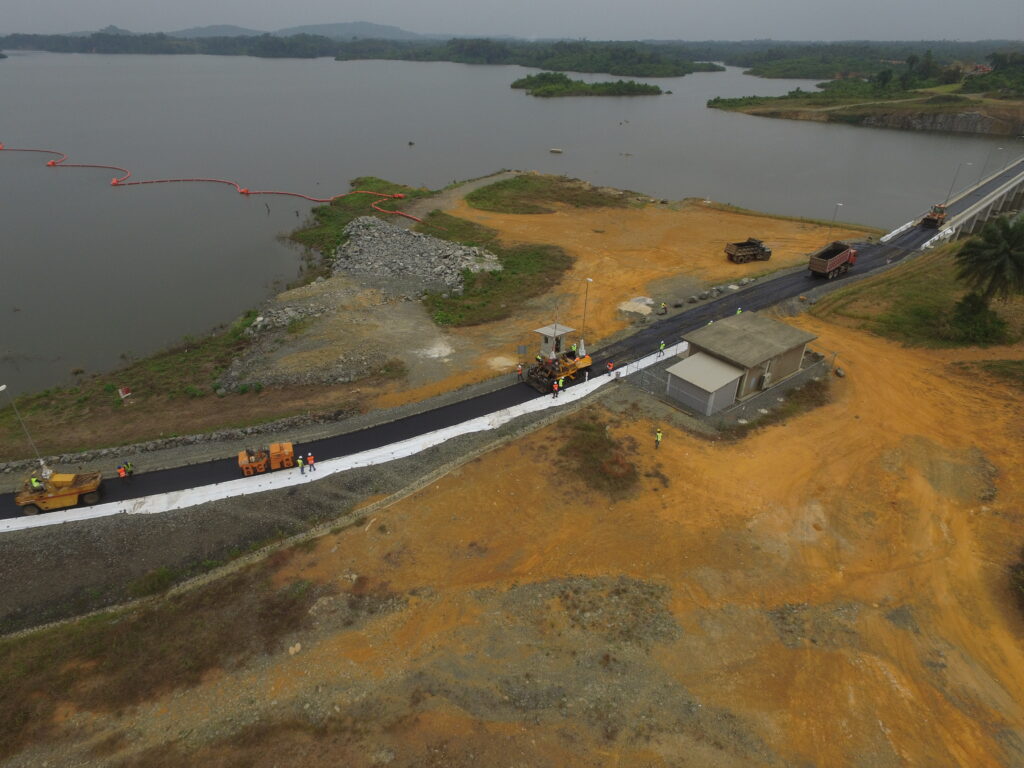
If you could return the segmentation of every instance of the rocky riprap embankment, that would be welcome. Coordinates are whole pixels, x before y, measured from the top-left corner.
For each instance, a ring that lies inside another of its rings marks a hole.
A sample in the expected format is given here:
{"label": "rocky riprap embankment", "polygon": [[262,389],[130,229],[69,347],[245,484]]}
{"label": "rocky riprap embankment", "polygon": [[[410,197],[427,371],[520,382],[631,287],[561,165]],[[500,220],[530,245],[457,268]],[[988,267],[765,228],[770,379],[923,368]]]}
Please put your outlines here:
{"label": "rocky riprap embankment", "polygon": [[406,230],[373,217],[360,217],[349,223],[345,229],[348,239],[335,253],[334,270],[352,274],[405,279],[412,278],[420,280],[426,289],[460,292],[464,287],[463,272],[497,271],[502,268],[496,256],[481,248],[464,246]]}

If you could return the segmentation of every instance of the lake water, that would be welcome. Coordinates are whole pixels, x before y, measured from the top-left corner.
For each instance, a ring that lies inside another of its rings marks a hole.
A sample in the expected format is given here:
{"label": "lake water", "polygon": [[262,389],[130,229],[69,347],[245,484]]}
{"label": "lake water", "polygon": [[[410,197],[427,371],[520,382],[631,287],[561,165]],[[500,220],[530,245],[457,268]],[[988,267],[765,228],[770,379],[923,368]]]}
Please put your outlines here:
{"label": "lake water", "polygon": [[[906,221],[946,194],[961,161],[958,187],[1004,164],[1018,148],[999,140],[920,134],[758,118],[705,109],[712,96],[777,95],[812,82],[759,80],[731,71],[650,80],[675,93],[663,97],[534,99],[507,86],[527,69],[435,63],[266,60],[241,57],[68,55],[13,52],[0,66],[0,141],[10,148],[47,148],[69,153],[69,161],[128,167],[136,179],[201,176],[232,179],[249,188],[289,190],[323,198],[344,191],[353,176],[372,175],[430,188],[508,168],[560,173],[665,198],[704,197],[771,212],[829,219],[841,201],[840,219],[887,227]],[[47,168],[44,155],[0,152],[0,380],[17,392],[66,382],[75,367],[91,372],[115,367],[124,356],[142,356],[192,334],[201,334],[254,306],[298,273],[299,252],[278,239],[299,224],[311,206],[293,198],[242,197],[226,186],[196,184],[111,188],[112,171]],[[590,82],[607,76],[579,75]]]}

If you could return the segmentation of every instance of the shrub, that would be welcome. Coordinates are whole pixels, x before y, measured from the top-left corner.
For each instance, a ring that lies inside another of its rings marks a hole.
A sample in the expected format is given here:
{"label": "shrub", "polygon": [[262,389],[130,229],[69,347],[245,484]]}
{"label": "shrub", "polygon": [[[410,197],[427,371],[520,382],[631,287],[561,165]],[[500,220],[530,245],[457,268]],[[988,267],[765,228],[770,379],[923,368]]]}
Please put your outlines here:
{"label": "shrub", "polygon": [[968,293],[955,305],[950,321],[950,335],[955,340],[971,344],[996,344],[1008,341],[1008,323],[992,310],[981,296],[975,293]]}

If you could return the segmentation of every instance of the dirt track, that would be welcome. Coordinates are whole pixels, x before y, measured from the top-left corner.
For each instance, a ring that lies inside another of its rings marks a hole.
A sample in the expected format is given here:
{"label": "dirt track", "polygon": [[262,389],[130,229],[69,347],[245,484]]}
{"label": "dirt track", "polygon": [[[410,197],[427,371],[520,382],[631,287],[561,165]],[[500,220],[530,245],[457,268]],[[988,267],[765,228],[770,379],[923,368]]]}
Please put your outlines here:
{"label": "dirt track", "polygon": [[[302,578],[339,591],[315,605],[314,626],[287,640],[291,648],[243,669],[210,674],[206,683],[115,715],[61,711],[68,738],[30,755],[68,764],[106,738],[128,765],[262,765],[799,766],[1009,766],[1024,763],[1024,623],[1008,595],[1005,569],[1021,545],[1023,405],[1005,388],[951,370],[954,353],[907,350],[864,334],[802,317],[796,323],[821,336],[820,346],[838,351],[849,377],[835,382],[834,403],[736,443],[708,442],[676,429],[665,407],[624,390],[608,403],[612,434],[631,445],[643,489],[632,497],[610,499],[567,475],[558,451],[565,421],[487,454],[354,529],[326,537],[279,568],[279,583]],[[665,442],[655,453],[652,437],[656,424],[665,427]]]}

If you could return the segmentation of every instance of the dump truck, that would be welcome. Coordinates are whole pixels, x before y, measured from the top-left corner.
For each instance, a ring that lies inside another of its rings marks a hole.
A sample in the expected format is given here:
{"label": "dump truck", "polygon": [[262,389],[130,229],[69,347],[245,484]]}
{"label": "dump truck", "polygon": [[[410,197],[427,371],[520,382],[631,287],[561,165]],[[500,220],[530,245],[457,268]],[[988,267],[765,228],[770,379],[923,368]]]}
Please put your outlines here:
{"label": "dump truck", "polygon": [[725,246],[725,251],[730,261],[737,263],[746,263],[754,260],[761,261],[766,261],[770,259],[772,252],[761,240],[754,238],[748,238],[746,241],[729,243]]}
{"label": "dump truck", "polygon": [[554,382],[562,378],[572,380],[578,375],[589,369],[592,363],[590,355],[578,355],[574,352],[569,351],[548,359],[542,359],[528,369],[526,375],[526,382],[541,393],[552,393]]}
{"label": "dump truck", "polygon": [[238,464],[244,475],[249,476],[256,474],[295,466],[295,457],[293,443],[288,442],[284,443],[273,443],[268,446],[240,451],[238,455]]}
{"label": "dump truck", "polygon": [[941,228],[945,221],[947,214],[945,204],[934,204],[929,211],[920,221],[918,225],[924,228],[935,229]]}
{"label": "dump truck", "polygon": [[809,262],[809,269],[812,275],[824,277],[831,279],[848,271],[856,262],[857,251],[848,244],[840,241],[834,241],[810,255]]}
{"label": "dump truck", "polygon": [[31,478],[26,479],[22,489],[15,497],[15,502],[24,515],[35,515],[42,511],[47,511],[75,506],[80,503],[93,505],[100,501],[102,481],[102,474],[98,472],[76,474],[64,473],[53,473],[38,479],[41,487],[33,488]]}

